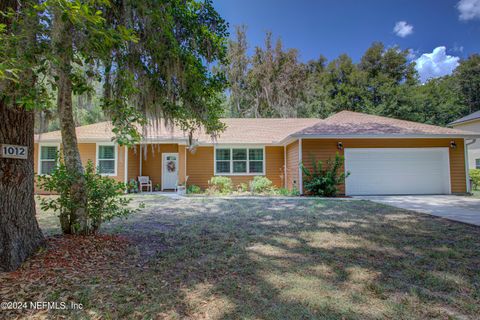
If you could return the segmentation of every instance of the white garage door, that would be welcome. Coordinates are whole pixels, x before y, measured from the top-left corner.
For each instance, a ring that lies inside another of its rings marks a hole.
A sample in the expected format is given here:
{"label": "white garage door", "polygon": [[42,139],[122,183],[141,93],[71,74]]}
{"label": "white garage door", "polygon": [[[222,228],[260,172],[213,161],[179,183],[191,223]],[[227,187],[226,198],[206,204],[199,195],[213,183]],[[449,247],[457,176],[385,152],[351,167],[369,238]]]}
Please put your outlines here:
{"label": "white garage door", "polygon": [[358,148],[345,148],[345,170],[351,173],[346,180],[346,195],[353,195],[427,194],[450,194],[449,156],[448,148],[380,148],[370,149]]}

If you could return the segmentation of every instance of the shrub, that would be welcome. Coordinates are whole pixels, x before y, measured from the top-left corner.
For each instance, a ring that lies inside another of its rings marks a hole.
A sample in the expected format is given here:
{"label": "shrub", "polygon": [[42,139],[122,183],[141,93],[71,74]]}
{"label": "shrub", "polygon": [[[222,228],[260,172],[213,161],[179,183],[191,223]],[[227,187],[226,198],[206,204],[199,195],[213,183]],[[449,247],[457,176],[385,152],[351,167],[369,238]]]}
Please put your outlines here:
{"label": "shrub", "polygon": [[480,186],[480,169],[471,169],[469,173],[470,177],[472,181],[472,186],[474,190],[477,190]]}
{"label": "shrub", "polygon": [[233,188],[233,184],[231,178],[223,176],[213,176],[209,181],[209,191],[210,193],[214,193],[218,192],[223,194],[227,194],[232,192]]}
{"label": "shrub", "polygon": [[248,184],[244,183],[240,183],[237,187],[237,191],[240,192],[247,192],[248,190]]}
{"label": "shrub", "polygon": [[300,194],[298,190],[299,189],[294,188],[291,190],[290,190],[286,188],[275,188],[272,190],[273,194],[277,195],[286,196],[297,196]]}
{"label": "shrub", "polygon": [[[116,217],[124,217],[136,210],[127,207],[131,200],[123,196],[127,187],[126,185],[108,177],[104,177],[96,173],[92,161],[88,161],[83,177],[85,181],[87,200],[86,210],[87,214],[88,233],[95,233],[103,222],[108,221]],[[44,210],[52,210],[59,213],[63,232],[67,232],[72,228],[78,228],[73,219],[71,213],[75,208],[75,204],[72,198],[72,192],[71,185],[78,177],[68,172],[64,164],[60,161],[59,165],[50,176],[39,176],[39,187],[46,191],[57,193],[60,197],[52,198],[42,198],[40,207]]]}
{"label": "shrub", "polygon": [[267,178],[263,176],[255,176],[251,182],[250,180],[250,188],[253,193],[262,193],[270,191],[272,188],[272,181]]}
{"label": "shrub", "polygon": [[302,164],[302,170],[305,176],[304,183],[305,190],[310,194],[315,195],[328,197],[332,197],[336,195],[338,191],[338,185],[342,184],[349,175],[341,171],[344,160],[344,158],[337,153],[334,159],[327,160],[325,169],[324,170],[322,161],[316,161],[312,158],[312,170],[310,170]]}
{"label": "shrub", "polygon": [[294,186],[292,190],[290,191],[290,195],[293,196],[298,196],[300,195],[300,191]]}
{"label": "shrub", "polygon": [[195,185],[189,185],[187,188],[187,193],[190,194],[197,194],[202,192],[201,188],[199,186]]}
{"label": "shrub", "polygon": [[131,179],[127,184],[127,192],[130,193],[138,193],[139,190],[137,181],[135,179]]}
{"label": "shrub", "polygon": [[278,194],[282,196],[291,196],[292,194],[292,193],[289,189],[285,188],[279,188],[277,191]]}

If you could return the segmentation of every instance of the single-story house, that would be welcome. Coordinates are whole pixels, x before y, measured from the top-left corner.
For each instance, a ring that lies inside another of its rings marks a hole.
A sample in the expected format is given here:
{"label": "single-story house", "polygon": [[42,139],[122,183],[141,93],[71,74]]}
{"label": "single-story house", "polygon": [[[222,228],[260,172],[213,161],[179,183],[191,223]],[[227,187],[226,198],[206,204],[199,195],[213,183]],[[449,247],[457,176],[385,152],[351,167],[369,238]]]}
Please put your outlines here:
{"label": "single-story house", "polygon": [[[267,176],[276,187],[295,188],[303,193],[303,176],[300,164],[311,167],[313,159],[325,161],[334,157],[337,152],[345,157],[344,169],[351,173],[341,188],[341,194],[352,195],[404,194],[459,194],[469,192],[466,147],[467,142],[480,136],[478,133],[346,111],[342,111],[325,119],[222,119],[227,129],[214,139],[200,132],[195,135],[192,144],[187,134],[175,127],[168,129],[161,123],[144,128],[143,141],[139,145],[129,148],[114,144],[111,123],[105,122],[78,127],[77,134],[81,156],[85,164],[90,158],[96,165],[100,173],[123,182],[142,176],[149,176],[154,185],[160,185],[162,190],[174,189],[176,185],[184,183],[187,177],[187,184],[207,188],[209,179],[214,176],[230,176],[235,184],[247,183],[256,175]],[[35,136],[35,169],[37,174],[48,174],[55,165],[54,156],[61,146],[61,136],[59,130]]]}
{"label": "single-story house", "polygon": [[[479,133],[480,135],[480,111],[477,111],[457,120],[456,120],[449,124],[451,126],[456,129],[464,130]],[[480,169],[480,138],[475,141],[468,142],[468,157],[469,169]]]}

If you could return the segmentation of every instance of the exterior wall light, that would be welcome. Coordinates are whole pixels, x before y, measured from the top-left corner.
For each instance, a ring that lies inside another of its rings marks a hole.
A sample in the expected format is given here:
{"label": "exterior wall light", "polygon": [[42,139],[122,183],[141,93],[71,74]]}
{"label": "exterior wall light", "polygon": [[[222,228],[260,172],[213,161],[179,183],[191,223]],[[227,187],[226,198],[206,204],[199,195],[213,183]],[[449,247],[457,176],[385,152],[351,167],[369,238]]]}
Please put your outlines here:
{"label": "exterior wall light", "polygon": [[343,143],[341,142],[337,142],[337,149],[342,150],[343,150]]}
{"label": "exterior wall light", "polygon": [[457,145],[455,141],[453,140],[451,141],[450,142],[450,148],[455,149],[457,148]]}

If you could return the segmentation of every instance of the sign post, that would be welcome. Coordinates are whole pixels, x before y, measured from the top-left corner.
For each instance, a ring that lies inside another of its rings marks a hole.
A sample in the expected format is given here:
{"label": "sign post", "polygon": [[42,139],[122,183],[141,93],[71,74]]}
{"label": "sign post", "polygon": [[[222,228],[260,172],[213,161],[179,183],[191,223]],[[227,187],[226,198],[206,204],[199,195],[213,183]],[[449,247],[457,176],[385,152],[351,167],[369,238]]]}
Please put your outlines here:
{"label": "sign post", "polygon": [[4,144],[0,144],[0,157],[2,158],[23,159],[27,159],[28,155],[28,147],[24,146],[14,145]]}

